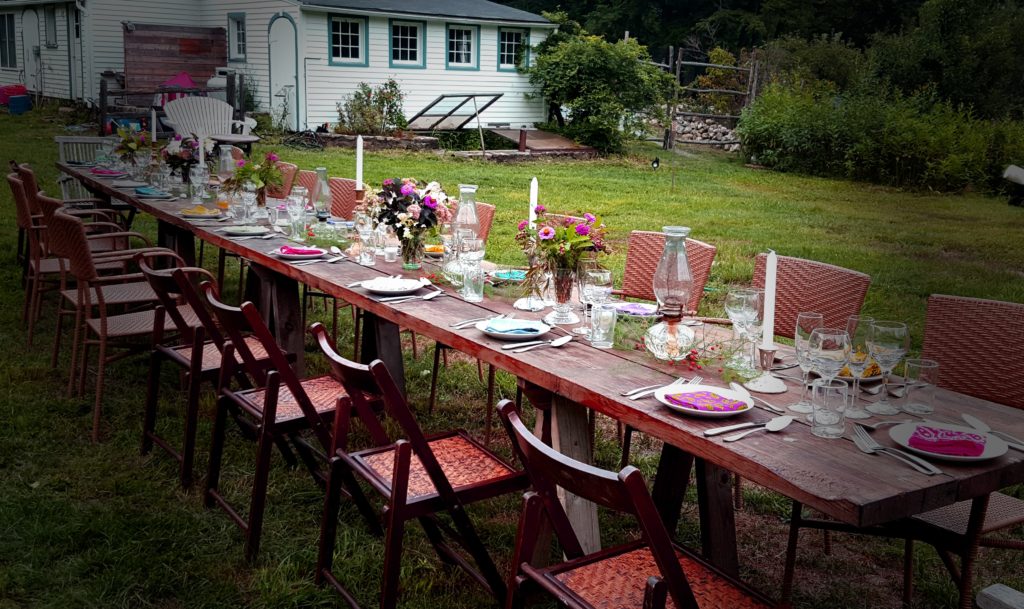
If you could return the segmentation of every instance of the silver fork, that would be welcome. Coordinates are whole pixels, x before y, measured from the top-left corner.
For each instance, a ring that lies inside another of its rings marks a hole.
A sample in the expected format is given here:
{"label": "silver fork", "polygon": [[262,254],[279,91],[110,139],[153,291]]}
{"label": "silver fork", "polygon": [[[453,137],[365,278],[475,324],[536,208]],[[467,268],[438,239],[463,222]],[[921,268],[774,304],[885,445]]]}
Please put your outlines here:
{"label": "silver fork", "polygon": [[686,385],[693,385],[701,383],[703,381],[703,377],[699,376],[695,376],[687,381],[682,378],[678,378],[667,386],[663,385],[652,389],[641,391],[630,396],[629,399],[634,400],[641,399],[652,395],[663,387],[674,387]]}
{"label": "silver fork", "polygon": [[874,454],[879,453],[884,454],[904,462],[912,467],[916,470],[927,475],[931,475],[942,474],[942,471],[930,463],[913,455],[900,450],[884,446],[880,444],[872,438],[866,429],[856,424],[854,426],[854,442],[862,452]]}

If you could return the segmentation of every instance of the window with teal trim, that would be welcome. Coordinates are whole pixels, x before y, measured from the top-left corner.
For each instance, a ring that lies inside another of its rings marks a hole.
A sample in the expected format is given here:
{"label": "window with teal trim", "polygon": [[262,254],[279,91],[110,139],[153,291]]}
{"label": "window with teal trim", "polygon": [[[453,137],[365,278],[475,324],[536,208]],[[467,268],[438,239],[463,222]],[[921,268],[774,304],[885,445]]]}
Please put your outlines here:
{"label": "window with teal trim", "polygon": [[500,69],[515,69],[525,50],[526,35],[524,30],[501,29],[499,32],[498,64]]}
{"label": "window with teal trim", "polygon": [[393,65],[402,65],[419,66],[423,65],[423,51],[421,47],[422,27],[419,23],[397,22],[391,22],[391,61]]}
{"label": "window with teal trim", "polygon": [[474,47],[476,43],[474,33],[474,29],[469,27],[448,26],[447,53],[447,61],[449,66],[456,67],[472,68],[476,67]]}
{"label": "window with teal trim", "polygon": [[362,63],[366,61],[363,50],[365,41],[364,20],[348,18],[332,17],[330,27],[330,47],[331,59],[333,63]]}

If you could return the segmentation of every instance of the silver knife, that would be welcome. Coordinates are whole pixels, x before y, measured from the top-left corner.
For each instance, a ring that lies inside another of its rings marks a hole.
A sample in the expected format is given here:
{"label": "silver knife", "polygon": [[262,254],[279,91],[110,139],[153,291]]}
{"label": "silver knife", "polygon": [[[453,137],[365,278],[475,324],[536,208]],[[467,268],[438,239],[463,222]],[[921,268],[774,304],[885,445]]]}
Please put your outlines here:
{"label": "silver knife", "polygon": [[964,421],[972,427],[982,433],[989,434],[1006,442],[1009,446],[1018,450],[1024,451],[1024,441],[1004,432],[992,430],[989,425],[971,414],[965,413],[961,415]]}

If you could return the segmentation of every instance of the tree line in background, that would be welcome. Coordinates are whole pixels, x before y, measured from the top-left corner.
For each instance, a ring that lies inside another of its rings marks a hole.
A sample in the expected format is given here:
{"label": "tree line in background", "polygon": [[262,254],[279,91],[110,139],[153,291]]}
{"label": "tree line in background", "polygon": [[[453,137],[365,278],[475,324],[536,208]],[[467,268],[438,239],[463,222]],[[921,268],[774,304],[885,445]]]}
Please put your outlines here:
{"label": "tree line in background", "polygon": [[[544,13],[560,24],[560,31],[541,44],[531,76],[551,103],[552,127],[607,151],[621,147],[621,136],[607,135],[613,124],[631,127],[626,117],[657,118],[659,105],[674,89],[645,61],[663,59],[668,45],[681,46],[687,59],[748,62],[757,59],[770,84],[744,113],[738,128],[746,153],[759,163],[780,169],[841,176],[912,188],[955,190],[971,187],[994,189],[1005,163],[1024,163],[1024,6],[1016,0],[914,0],[906,3],[884,0],[759,0],[673,2],[630,0],[508,0],[504,3],[537,12],[557,7],[563,12]],[[585,108],[573,103],[581,97],[590,98]],[[640,66],[628,68],[618,65],[629,60]],[[620,40],[628,29],[631,41]]]}

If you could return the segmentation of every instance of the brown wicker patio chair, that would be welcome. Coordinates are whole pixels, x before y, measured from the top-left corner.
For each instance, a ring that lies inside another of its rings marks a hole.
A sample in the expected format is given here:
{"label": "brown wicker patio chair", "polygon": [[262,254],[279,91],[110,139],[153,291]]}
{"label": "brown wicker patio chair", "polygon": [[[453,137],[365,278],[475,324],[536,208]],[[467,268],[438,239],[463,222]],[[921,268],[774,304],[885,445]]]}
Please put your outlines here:
{"label": "brown wicker patio chair", "polygon": [[345,178],[331,177],[328,182],[331,193],[331,215],[346,220],[351,220],[357,203],[356,196],[356,184],[354,180]]}
{"label": "brown wicker patio chair", "polygon": [[[1019,371],[1020,344],[1024,336],[1024,305],[998,301],[934,294],[928,299],[923,356],[940,362],[939,386],[1017,408],[1024,408],[1024,380]],[[865,529],[851,529],[830,521],[803,519],[801,504],[794,502],[783,585],[782,597],[787,603],[791,595],[799,528],[821,528],[903,539],[905,543],[903,603],[909,607],[913,590],[913,542],[922,541],[934,547],[958,588],[960,609],[973,608],[973,569],[980,546],[1024,550],[1024,541],[991,535],[1024,524],[1024,501],[998,492],[970,500],[962,501],[884,526]],[[960,365],[959,355],[965,352],[984,352],[986,365],[985,374],[967,374]]]}
{"label": "brown wicker patio chair", "polygon": [[294,184],[298,171],[298,166],[294,164],[282,161],[277,161],[277,167],[281,170],[282,176],[282,183],[280,187],[270,189],[267,194],[268,197],[282,199],[288,196]]}
{"label": "brown wicker patio chair", "polygon": [[308,194],[307,204],[311,205],[317,198],[319,194],[319,182],[315,171],[305,170],[299,170],[295,180],[295,184],[307,188]]}
{"label": "brown wicker patio chair", "polygon": [[[533,490],[525,494],[516,540],[506,609],[522,606],[523,598],[529,591],[539,588],[557,599],[561,605],[574,609],[591,609],[601,607],[648,609],[667,607],[713,609],[769,608],[773,605],[760,594],[738,581],[732,579],[684,548],[674,544],[658,513],[642,475],[636,468],[629,466],[617,473],[602,470],[566,457],[541,441],[525,425],[511,402],[503,401],[498,407],[501,420],[529,476]],[[640,532],[639,540],[588,554],[584,552],[558,496],[560,488],[612,511],[631,515],[636,519]],[[545,538],[541,532],[552,527],[565,559],[554,564],[542,562],[550,556],[538,543]]]}
{"label": "brown wicker patio chair", "polygon": [[[502,602],[505,597],[505,583],[476,532],[465,510],[465,505],[526,488],[526,477],[460,430],[425,437],[403,396],[383,362],[377,360],[366,366],[346,360],[337,354],[324,327],[315,323],[311,329],[331,367],[332,375],[346,387],[351,407],[340,407],[335,429],[336,449],[333,454],[323,516],[315,581],[330,583],[353,607],[357,606],[352,596],[332,571],[337,523],[341,496],[346,490],[358,497],[357,505],[366,501],[357,495],[354,477],[361,478],[385,500],[384,517],[386,521],[385,557],[380,607],[392,609],[397,605],[405,526],[409,520],[419,520],[428,539],[444,562],[462,567]],[[347,439],[353,411],[368,430],[374,447],[349,453]],[[381,422],[371,411],[374,400],[382,400],[387,414],[397,425],[399,437],[389,436]],[[458,542],[471,558],[476,568],[449,545],[450,541]],[[446,512],[452,521],[451,527],[437,517]],[[371,529],[379,529],[375,516],[368,514]]]}
{"label": "brown wicker patio chair", "polygon": [[[317,484],[322,485],[325,477],[320,465],[325,462],[332,446],[330,425],[338,405],[346,394],[342,385],[328,375],[300,379],[291,368],[287,355],[278,345],[254,304],[247,301],[237,308],[222,303],[213,284],[207,281],[200,286],[228,340],[223,347],[218,385],[220,393],[212,436],[209,467],[204,489],[204,504],[209,508],[220,507],[245,534],[245,560],[253,561],[259,551],[269,476],[271,453],[275,443],[289,462],[295,461],[288,446],[290,442]],[[219,488],[226,433],[227,417],[230,413],[246,435],[255,438],[257,445],[255,470],[248,514],[244,517],[228,501]],[[231,379],[239,374],[247,375],[250,387],[232,388]],[[312,431],[313,444],[301,437],[300,432]],[[248,340],[250,336],[259,342]]]}

